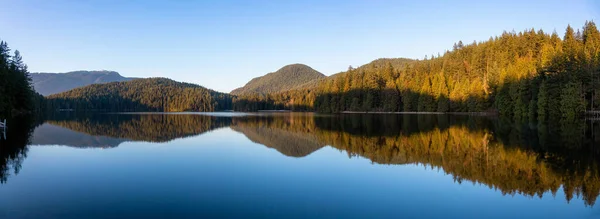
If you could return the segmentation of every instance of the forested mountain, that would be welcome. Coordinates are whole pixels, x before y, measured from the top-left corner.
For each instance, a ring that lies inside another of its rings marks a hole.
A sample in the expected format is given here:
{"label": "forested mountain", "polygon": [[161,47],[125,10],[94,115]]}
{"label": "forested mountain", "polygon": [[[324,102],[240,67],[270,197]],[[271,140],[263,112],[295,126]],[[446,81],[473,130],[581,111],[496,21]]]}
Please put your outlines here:
{"label": "forested mountain", "polygon": [[118,72],[110,71],[72,71],[74,72],[60,73],[31,73],[32,84],[37,92],[45,96],[70,90],[74,88],[86,86],[92,84],[127,81],[134,79],[135,78],[128,78],[121,76]]}
{"label": "forested mountain", "polygon": [[313,82],[326,76],[306,65],[300,64],[291,64],[283,67],[275,72],[269,73],[263,76],[255,78],[248,82],[245,86],[236,89],[230,92],[233,95],[242,96],[247,95],[266,94],[279,92],[289,90],[291,90],[305,86],[309,86]]}
{"label": "forested mountain", "polygon": [[42,97],[36,93],[31,86],[31,80],[27,69],[27,65],[23,62],[22,57],[17,49],[12,55],[7,43],[3,41],[0,41],[0,118],[6,115],[12,114],[15,112],[21,113],[33,111],[37,109],[37,103],[41,102]]}
{"label": "forested mountain", "polygon": [[555,33],[550,34],[540,30],[529,29],[522,32],[505,32],[484,42],[456,43],[451,51],[417,61],[404,63],[404,67],[399,67],[390,61],[380,60],[378,64],[349,70],[320,81],[317,88],[275,93],[261,97],[239,98],[234,101],[235,110],[290,109],[315,110],[322,112],[363,111],[414,111],[461,112],[487,111],[494,112],[520,120],[572,120],[581,115],[586,110],[597,110],[600,106],[600,97],[597,92],[600,87],[600,34],[594,22],[587,22],[582,30],[575,31],[570,25],[562,39]]}
{"label": "forested mountain", "polygon": [[146,79],[139,79],[123,82],[114,82],[103,84],[94,84],[53,95],[48,96],[46,102],[48,110],[103,111],[118,111],[122,112],[129,111],[160,111],[169,112],[192,111],[209,111],[230,109],[231,105],[231,99],[229,95],[211,90],[198,85],[179,82],[164,78],[150,78]]}

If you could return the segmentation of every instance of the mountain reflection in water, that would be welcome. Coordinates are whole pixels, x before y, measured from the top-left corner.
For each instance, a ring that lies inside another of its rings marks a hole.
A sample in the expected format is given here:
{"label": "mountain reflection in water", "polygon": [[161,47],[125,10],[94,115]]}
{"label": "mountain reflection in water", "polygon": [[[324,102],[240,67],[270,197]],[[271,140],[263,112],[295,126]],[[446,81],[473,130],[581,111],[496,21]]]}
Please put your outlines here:
{"label": "mountain reflection in water", "polygon": [[28,147],[48,145],[60,145],[81,148],[107,148],[116,147],[126,141],[166,142],[176,139],[200,135],[216,129],[228,127],[246,136],[249,140],[273,149],[286,156],[293,157],[304,157],[324,147],[329,146],[345,152],[351,157],[358,156],[370,159],[373,163],[390,165],[417,164],[439,169],[452,176],[458,184],[466,181],[482,184],[506,194],[517,194],[541,197],[549,192],[555,194],[561,188],[569,202],[574,196],[581,197],[586,205],[593,206],[600,192],[600,150],[594,145],[600,142],[597,124],[583,122],[576,124],[517,124],[493,118],[443,115],[375,115],[367,114],[345,115],[323,115],[307,113],[274,113],[234,115],[210,114],[114,114],[75,116],[57,116],[49,118],[44,122],[24,120],[11,128],[6,139],[1,140],[0,180],[4,183],[10,175],[17,174],[23,161],[26,157]]}

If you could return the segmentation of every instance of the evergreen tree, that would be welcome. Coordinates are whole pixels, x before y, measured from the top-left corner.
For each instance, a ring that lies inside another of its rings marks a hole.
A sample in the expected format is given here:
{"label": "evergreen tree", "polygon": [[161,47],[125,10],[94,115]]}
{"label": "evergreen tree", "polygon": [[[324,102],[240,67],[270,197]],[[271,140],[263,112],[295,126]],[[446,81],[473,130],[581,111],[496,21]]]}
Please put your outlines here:
{"label": "evergreen tree", "polygon": [[574,121],[578,116],[582,114],[585,109],[584,104],[581,97],[581,87],[580,83],[574,82],[568,82],[562,90],[561,95],[560,103],[562,104],[560,109],[562,114],[562,118],[566,121]]}
{"label": "evergreen tree", "polygon": [[27,68],[19,51],[17,49],[11,57],[10,50],[7,43],[3,41],[0,41],[0,117],[13,114],[14,113],[29,113],[38,108],[36,105],[42,105],[38,103],[44,100],[43,98],[36,94],[31,85],[31,80]]}
{"label": "evergreen tree", "polygon": [[547,113],[548,103],[547,104],[548,98],[547,93],[546,82],[542,81],[539,88],[537,102],[537,112],[538,120],[541,121],[545,121],[547,117]]}

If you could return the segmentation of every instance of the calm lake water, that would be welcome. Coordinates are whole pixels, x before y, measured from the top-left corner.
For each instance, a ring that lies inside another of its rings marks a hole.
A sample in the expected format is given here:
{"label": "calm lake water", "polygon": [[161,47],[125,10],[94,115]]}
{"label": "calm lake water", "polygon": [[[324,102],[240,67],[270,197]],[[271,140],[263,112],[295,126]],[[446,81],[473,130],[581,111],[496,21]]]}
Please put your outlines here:
{"label": "calm lake water", "polygon": [[493,118],[443,115],[324,115],[301,113],[210,113],[206,114],[129,114],[59,115],[43,119],[22,118],[9,121],[6,139],[0,140],[0,218],[229,218],[570,218],[600,218],[600,208],[596,203],[600,190],[600,127],[586,123],[570,124],[518,124]]}

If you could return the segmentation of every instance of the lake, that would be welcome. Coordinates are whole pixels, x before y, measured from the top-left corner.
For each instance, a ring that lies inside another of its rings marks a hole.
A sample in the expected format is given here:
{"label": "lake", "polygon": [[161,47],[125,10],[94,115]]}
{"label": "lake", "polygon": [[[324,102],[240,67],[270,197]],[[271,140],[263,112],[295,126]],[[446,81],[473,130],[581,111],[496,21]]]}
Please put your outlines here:
{"label": "lake", "polygon": [[596,203],[600,190],[600,127],[590,122],[559,124],[516,123],[496,118],[448,115],[376,115],[372,114],[328,115],[305,113],[184,113],[162,114],[147,113],[143,114],[97,114],[85,115],[63,114],[40,118],[16,118],[9,121],[5,139],[0,140],[0,218],[317,218],[600,218],[600,209]]}

